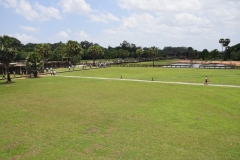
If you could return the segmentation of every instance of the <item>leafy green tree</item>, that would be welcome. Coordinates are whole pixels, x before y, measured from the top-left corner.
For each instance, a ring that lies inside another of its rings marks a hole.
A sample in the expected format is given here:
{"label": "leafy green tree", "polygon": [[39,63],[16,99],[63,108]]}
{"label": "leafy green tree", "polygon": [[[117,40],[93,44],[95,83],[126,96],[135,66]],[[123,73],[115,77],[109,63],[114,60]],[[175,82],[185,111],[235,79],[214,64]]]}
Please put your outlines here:
{"label": "leafy green tree", "polygon": [[153,65],[154,67],[154,62],[155,58],[158,54],[158,48],[154,46],[153,45],[150,49],[150,56],[152,57],[153,61]]}
{"label": "leafy green tree", "polygon": [[18,60],[25,60],[27,57],[29,53],[30,52],[20,51],[19,51],[16,56],[15,60],[17,61]]}
{"label": "leafy green tree", "polygon": [[105,52],[104,57],[106,59],[117,58],[118,56],[117,50],[112,48],[111,49],[107,49]]}
{"label": "leafy green tree", "polygon": [[238,60],[239,62],[240,58],[240,51],[236,51],[238,52],[232,52],[231,55],[231,59],[234,60]]}
{"label": "leafy green tree", "polygon": [[189,61],[193,61],[193,59],[195,56],[195,52],[196,51],[193,50],[189,51],[188,58],[191,60]]}
{"label": "leafy green tree", "polygon": [[17,39],[16,38],[4,35],[5,36],[0,36],[0,61],[3,65],[4,69],[5,67],[5,72],[7,72],[7,83],[10,83],[11,81],[9,70],[9,64],[13,61],[17,54],[18,50],[18,49],[21,45],[21,42]]}
{"label": "leafy green tree", "polygon": [[39,53],[42,58],[48,58],[51,53],[51,46],[49,44],[45,43],[44,44],[40,43],[42,44],[37,44],[35,47],[35,51]]}
{"label": "leafy green tree", "polygon": [[205,60],[207,56],[208,58],[209,54],[209,51],[206,49],[203,50],[203,51],[199,53],[199,58],[202,58],[202,60]]}
{"label": "leafy green tree", "polygon": [[129,51],[127,50],[121,49],[117,52],[119,53],[119,57],[123,59],[123,60],[129,56]]}
{"label": "leafy green tree", "polygon": [[53,53],[50,58],[52,60],[59,60],[57,61],[61,60],[63,63],[63,59],[66,55],[66,45],[62,43],[58,45],[53,52]]}
{"label": "leafy green tree", "polygon": [[121,42],[120,45],[121,49],[126,50],[128,50],[129,51],[131,47],[130,43],[128,43],[125,39],[122,44]]}
{"label": "leafy green tree", "polygon": [[150,56],[150,49],[148,48],[143,48],[143,55],[142,56],[146,58],[144,59],[148,59]]}
{"label": "leafy green tree", "polygon": [[219,51],[216,49],[215,49],[211,51],[210,52],[209,54],[211,58],[215,60],[219,54]]}
{"label": "leafy green tree", "polygon": [[104,55],[104,50],[101,46],[97,45],[93,45],[88,48],[87,52],[90,57],[92,57],[93,61],[93,64],[95,64],[95,60],[99,57],[103,55]]}
{"label": "leafy green tree", "polygon": [[144,49],[140,48],[136,50],[137,58],[138,56],[138,60],[139,62],[141,55],[142,57],[143,51],[143,50]]}
{"label": "leafy green tree", "polygon": [[76,41],[69,40],[66,45],[66,51],[68,58],[68,64],[69,62],[69,58],[71,59],[71,63],[75,63],[79,61],[80,61],[81,57],[82,53],[83,55],[83,50],[80,44]]}
{"label": "leafy green tree", "polygon": [[33,73],[35,78],[36,77],[37,77],[38,72],[41,70],[44,64],[42,58],[42,56],[37,52],[33,52],[31,53],[30,53],[26,59],[26,68],[29,74],[30,72],[30,74]]}

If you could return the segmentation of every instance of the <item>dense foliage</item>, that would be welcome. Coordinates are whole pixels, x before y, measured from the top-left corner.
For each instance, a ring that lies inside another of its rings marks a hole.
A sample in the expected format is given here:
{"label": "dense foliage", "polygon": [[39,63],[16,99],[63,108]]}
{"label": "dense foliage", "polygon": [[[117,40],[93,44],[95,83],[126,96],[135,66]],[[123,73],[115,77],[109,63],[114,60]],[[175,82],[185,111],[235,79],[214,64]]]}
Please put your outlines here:
{"label": "dense foliage", "polygon": [[36,76],[37,78],[37,73],[41,71],[43,68],[42,69],[43,65],[42,56],[37,52],[31,52],[26,59],[26,68],[29,74],[30,72],[30,74],[33,73],[35,78]]}
{"label": "dense foliage", "polygon": [[[151,60],[152,58],[150,50],[151,50],[151,47],[142,47],[135,44],[124,41],[117,46],[113,47],[109,46],[108,48],[103,48],[98,44],[91,42],[85,40],[80,42],[70,40],[66,43],[60,42],[52,44],[48,43],[42,44],[37,44],[29,43],[25,45],[20,45],[20,50],[16,56],[15,60],[25,60],[28,54],[34,51],[38,51],[43,57],[49,61],[69,61],[69,63],[79,63],[80,59],[84,60],[93,59],[94,61],[97,59],[110,59],[119,58],[123,59],[128,58],[133,58],[139,61],[146,60]],[[162,49],[157,48],[157,53],[154,57],[161,59],[172,58],[189,59],[191,60],[199,58],[203,60],[213,60],[217,59],[230,60],[240,60],[240,43],[233,46],[229,46],[230,42],[230,39],[220,39],[219,42],[223,48],[221,52],[216,49],[210,51],[206,49],[199,51],[191,47],[177,47],[167,46]],[[89,52],[89,49],[93,46],[100,46],[103,52],[100,52],[100,55],[93,52]],[[74,52],[70,51],[68,45],[66,45],[70,42],[74,42],[78,49]]]}

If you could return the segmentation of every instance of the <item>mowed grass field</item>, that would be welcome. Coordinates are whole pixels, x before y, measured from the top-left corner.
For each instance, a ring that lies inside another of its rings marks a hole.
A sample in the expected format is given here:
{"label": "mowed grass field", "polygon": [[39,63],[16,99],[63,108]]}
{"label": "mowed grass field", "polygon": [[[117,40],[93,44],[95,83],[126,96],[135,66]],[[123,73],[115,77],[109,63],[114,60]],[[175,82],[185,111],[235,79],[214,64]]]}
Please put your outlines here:
{"label": "mowed grass field", "polygon": [[63,76],[99,77],[114,78],[141,79],[150,81],[153,76],[155,81],[168,81],[198,83],[203,83],[206,75],[210,76],[210,83],[240,86],[240,70],[182,69],[146,68],[126,68],[110,67],[90,70],[83,70],[59,73],[67,69],[58,69],[57,76],[47,76],[39,78],[13,79],[13,83],[9,85],[0,80],[0,159],[107,159],[208,159],[240,159],[240,88],[221,87],[213,86],[154,83],[108,80],[76,78]]}

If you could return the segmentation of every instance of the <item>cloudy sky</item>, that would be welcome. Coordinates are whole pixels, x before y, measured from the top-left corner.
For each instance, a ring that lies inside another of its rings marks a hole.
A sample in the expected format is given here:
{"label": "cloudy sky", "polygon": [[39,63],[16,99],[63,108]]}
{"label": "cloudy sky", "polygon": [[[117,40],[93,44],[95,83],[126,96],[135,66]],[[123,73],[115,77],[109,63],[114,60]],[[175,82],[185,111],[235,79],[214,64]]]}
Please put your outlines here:
{"label": "cloudy sky", "polygon": [[220,38],[229,38],[231,41],[230,46],[240,43],[240,0],[40,0],[0,0],[0,12],[1,18],[0,31],[0,35],[9,35],[18,38],[23,44],[30,43],[47,43],[66,42],[69,40],[75,40],[79,42],[86,40],[95,43],[97,43],[104,47],[110,46],[115,47],[125,40],[138,46],[147,47],[155,46],[161,49],[166,46],[171,46],[176,47],[180,46],[191,47],[198,50],[208,49],[209,50],[217,49],[222,50],[221,46],[218,42]]}

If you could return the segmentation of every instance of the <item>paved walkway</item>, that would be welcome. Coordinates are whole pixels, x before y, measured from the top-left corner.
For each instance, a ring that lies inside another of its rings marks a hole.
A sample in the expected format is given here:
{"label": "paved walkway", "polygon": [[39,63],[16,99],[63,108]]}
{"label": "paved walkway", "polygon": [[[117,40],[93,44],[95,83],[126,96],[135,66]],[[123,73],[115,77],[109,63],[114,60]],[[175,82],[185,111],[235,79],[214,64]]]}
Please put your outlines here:
{"label": "paved walkway", "polygon": [[232,85],[228,85],[212,84],[205,85],[202,83],[196,83],[180,82],[175,82],[159,81],[144,80],[130,79],[126,79],[116,78],[112,78],[96,77],[91,77],[75,76],[60,76],[56,75],[59,77],[74,78],[91,79],[109,80],[125,81],[138,82],[157,83],[170,84],[174,84],[191,85],[206,86],[221,87],[236,88],[240,88],[240,86]]}

